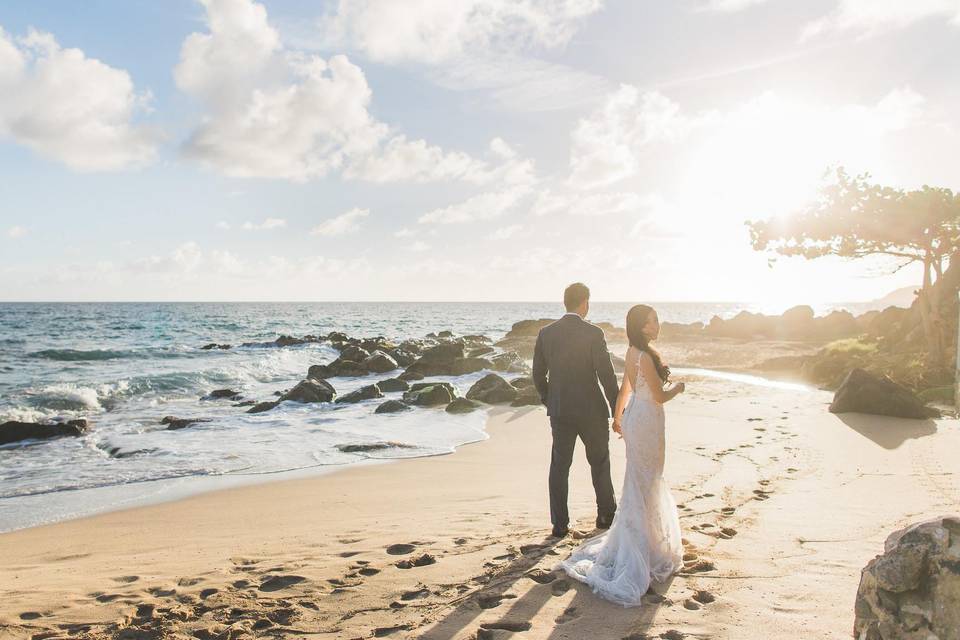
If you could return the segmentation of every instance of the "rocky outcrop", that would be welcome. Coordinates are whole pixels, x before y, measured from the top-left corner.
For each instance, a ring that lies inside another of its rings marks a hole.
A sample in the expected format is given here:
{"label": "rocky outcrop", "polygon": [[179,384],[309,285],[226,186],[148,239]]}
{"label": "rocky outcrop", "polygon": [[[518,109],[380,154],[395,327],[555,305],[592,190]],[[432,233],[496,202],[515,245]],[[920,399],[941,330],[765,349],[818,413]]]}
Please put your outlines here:
{"label": "rocky outcrop", "polygon": [[211,392],[203,398],[209,400],[224,399],[235,400],[241,397],[241,393],[230,389],[218,389]]}
{"label": "rocky outcrop", "polygon": [[407,368],[405,372],[422,374],[423,376],[456,375],[452,373],[455,362],[464,358],[464,347],[462,343],[453,342],[439,345],[426,349],[420,357]]}
{"label": "rocky outcrop", "polygon": [[327,365],[312,365],[308,370],[307,377],[313,379],[323,379],[337,377],[361,377],[368,374],[368,370],[359,362],[347,359],[341,357]]}
{"label": "rocky outcrop", "polygon": [[467,398],[473,400],[490,404],[502,404],[509,403],[515,400],[518,395],[518,391],[504,379],[498,375],[491,373],[477,381],[469,390],[466,395]]}
{"label": "rocky outcrop", "polygon": [[371,355],[369,351],[357,345],[350,345],[342,349],[339,357],[343,360],[347,360],[357,362],[362,362],[368,358]]}
{"label": "rocky outcrop", "polygon": [[388,400],[377,407],[375,413],[380,414],[384,414],[401,412],[409,410],[413,408],[404,402],[397,400]]}
{"label": "rocky outcrop", "polygon": [[381,391],[385,393],[403,391],[409,390],[410,386],[408,382],[399,378],[389,378],[391,379],[386,379],[379,382],[377,384]]}
{"label": "rocky outcrop", "polygon": [[883,554],[871,560],[863,570],[855,604],[854,638],[858,640],[943,640],[960,638],[960,517],[944,517],[917,524],[896,532],[887,538]]}
{"label": "rocky outcrop", "polygon": [[403,401],[408,404],[420,406],[430,406],[447,405],[453,401],[456,397],[456,390],[449,383],[437,382],[431,383],[420,383],[412,385],[410,390],[403,394]]}
{"label": "rocky outcrop", "polygon": [[0,445],[8,444],[26,440],[44,440],[61,437],[74,437],[84,435],[89,429],[89,423],[84,419],[78,419],[65,422],[53,423],[34,423],[15,421],[10,421],[0,424]]}
{"label": "rocky outcrop", "polygon": [[341,397],[336,400],[337,403],[356,403],[367,400],[379,398],[383,398],[383,393],[377,384],[373,384],[362,387]]}
{"label": "rocky outcrop", "polygon": [[862,369],[852,369],[834,395],[834,399],[828,410],[833,413],[855,412],[905,418],[922,419],[940,416],[938,411],[927,407],[908,389],[883,376],[876,376]]}
{"label": "rocky outcrop", "polygon": [[386,442],[379,442],[359,444],[347,444],[335,445],[338,450],[345,453],[364,453],[376,451],[380,451],[390,449],[404,449],[415,448],[410,445],[398,442],[388,441]]}
{"label": "rocky outcrop", "polygon": [[470,413],[481,406],[475,401],[464,398],[457,398],[448,404],[445,410],[446,412],[454,414],[461,414]]}
{"label": "rocky outcrop", "polygon": [[211,418],[180,418],[173,416],[166,416],[159,422],[162,424],[167,425],[167,430],[179,430],[191,426],[195,424],[211,422]]}
{"label": "rocky outcrop", "polygon": [[227,350],[233,347],[229,344],[210,343],[200,347],[203,350]]}
{"label": "rocky outcrop", "polygon": [[533,385],[532,385],[519,388],[516,398],[511,402],[511,406],[515,407],[528,406],[537,406],[542,404],[542,401],[538,392]]}
{"label": "rocky outcrop", "polygon": [[493,347],[485,345],[470,350],[467,354],[467,358],[478,358],[492,353],[496,350]]}
{"label": "rocky outcrop", "polygon": [[361,363],[365,370],[372,373],[385,373],[397,369],[398,365],[397,361],[389,355],[378,350],[373,352],[365,359]]}
{"label": "rocky outcrop", "polygon": [[493,370],[500,372],[525,373],[528,369],[521,355],[513,351],[509,351],[497,355],[491,358],[492,366]]}
{"label": "rocky outcrop", "polygon": [[494,365],[491,361],[485,358],[476,357],[472,358],[468,357],[454,361],[451,365],[449,375],[463,375],[473,373],[487,369],[492,369]]}
{"label": "rocky outcrop", "polygon": [[293,388],[280,396],[280,401],[292,401],[302,403],[309,403],[332,402],[336,396],[336,392],[333,386],[325,380],[309,378],[300,382]]}
{"label": "rocky outcrop", "polygon": [[248,409],[247,412],[253,414],[269,411],[273,409],[280,404],[279,401],[267,401],[261,402],[255,404]]}

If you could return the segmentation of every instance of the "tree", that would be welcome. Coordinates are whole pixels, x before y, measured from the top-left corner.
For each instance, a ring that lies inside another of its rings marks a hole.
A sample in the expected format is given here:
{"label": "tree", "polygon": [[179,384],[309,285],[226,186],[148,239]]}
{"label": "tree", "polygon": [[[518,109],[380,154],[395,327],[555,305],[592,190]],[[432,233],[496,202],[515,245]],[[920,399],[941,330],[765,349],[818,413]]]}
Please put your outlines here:
{"label": "tree", "polygon": [[[924,186],[917,190],[907,191],[869,183],[869,173],[850,177],[842,167],[835,170],[835,180],[821,188],[819,199],[788,218],[748,222],[753,248],[759,251],[771,251],[784,256],[801,256],[811,259],[830,255],[853,259],[874,255],[890,256],[899,262],[898,269],[918,261],[923,267],[922,282],[915,305],[919,309],[930,365],[946,366],[951,358],[946,348],[952,340],[950,328],[955,324],[944,316],[945,310],[953,308],[957,292],[956,273],[960,266],[960,196],[949,189]],[[947,267],[952,266],[950,277],[943,279]]]}

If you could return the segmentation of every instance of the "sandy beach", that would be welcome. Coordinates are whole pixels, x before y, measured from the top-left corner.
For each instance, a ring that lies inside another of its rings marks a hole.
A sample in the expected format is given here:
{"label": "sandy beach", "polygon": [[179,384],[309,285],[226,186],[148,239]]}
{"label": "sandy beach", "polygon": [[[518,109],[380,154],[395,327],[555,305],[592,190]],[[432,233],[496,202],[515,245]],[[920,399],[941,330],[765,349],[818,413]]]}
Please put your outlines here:
{"label": "sandy beach", "polygon": [[[686,570],[648,595],[645,607],[626,609],[602,601],[552,568],[593,527],[593,497],[587,467],[579,447],[571,477],[571,514],[579,521],[573,538],[549,540],[546,475],[550,437],[543,408],[493,410],[488,425],[490,439],[447,456],[356,467],[321,477],[277,482],[209,493],[180,500],[0,535],[0,638],[231,638],[254,637],[479,639],[676,638],[849,638],[860,569],[881,550],[885,535],[904,524],[954,511],[960,496],[955,454],[960,446],[960,428],[955,420],[906,421],[859,415],[835,416],[825,411],[831,395],[820,391],[765,387],[709,378],[691,378],[689,393],[669,406],[667,475],[679,504],[689,563]],[[611,441],[615,486],[623,474],[622,447]]]}

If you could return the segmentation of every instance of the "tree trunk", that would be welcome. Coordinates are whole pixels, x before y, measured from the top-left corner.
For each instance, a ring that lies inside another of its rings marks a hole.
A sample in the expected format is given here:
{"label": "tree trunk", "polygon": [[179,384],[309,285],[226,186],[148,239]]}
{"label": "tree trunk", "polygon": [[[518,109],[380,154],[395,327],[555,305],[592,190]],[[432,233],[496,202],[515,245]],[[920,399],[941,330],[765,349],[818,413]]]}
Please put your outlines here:
{"label": "tree trunk", "polygon": [[923,283],[918,295],[918,302],[924,334],[927,344],[927,355],[926,359],[929,366],[937,367],[942,366],[944,357],[944,347],[942,339],[941,328],[937,312],[938,307],[936,294],[933,290],[933,284],[931,275],[933,259],[928,252],[924,259]]}

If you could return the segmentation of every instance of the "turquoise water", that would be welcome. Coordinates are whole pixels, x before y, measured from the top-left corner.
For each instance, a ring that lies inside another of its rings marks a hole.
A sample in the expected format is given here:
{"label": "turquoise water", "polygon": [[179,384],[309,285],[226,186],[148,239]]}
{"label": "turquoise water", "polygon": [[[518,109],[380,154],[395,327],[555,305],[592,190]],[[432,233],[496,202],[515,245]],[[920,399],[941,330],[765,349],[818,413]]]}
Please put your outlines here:
{"label": "turquoise water", "polygon": [[[229,480],[255,481],[297,471],[314,472],[375,458],[440,455],[485,438],[483,411],[457,417],[438,410],[419,410],[391,416],[373,415],[377,400],[351,405],[299,405],[285,403],[272,412],[252,415],[226,401],[201,400],[211,390],[229,387],[254,400],[267,400],[304,378],[309,365],[333,361],[338,353],[322,343],[283,348],[255,344],[226,351],[199,349],[204,343],[267,343],[282,335],[325,334],[336,329],[356,337],[385,336],[404,340],[447,329],[459,334],[485,334],[497,340],[519,319],[559,316],[560,305],[541,303],[82,303],[0,303],[0,422],[12,419],[36,421],[60,417],[86,417],[93,423],[89,435],[21,446],[0,447],[0,532],[100,511],[154,496],[167,496],[219,486]],[[663,320],[678,322],[707,320],[714,315],[730,316],[750,304],[657,304]],[[363,455],[341,453],[336,445],[396,440],[410,446]],[[590,319],[621,324],[629,303],[595,303]],[[167,415],[210,418],[210,422],[170,432],[159,421]],[[331,380],[340,395],[386,376]],[[484,373],[447,379],[464,392]]]}

